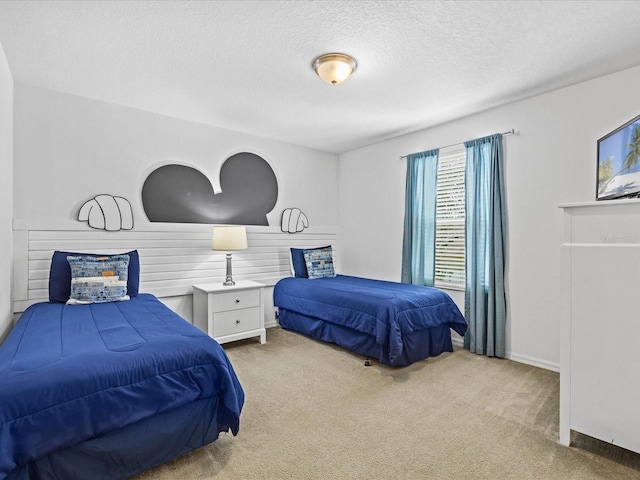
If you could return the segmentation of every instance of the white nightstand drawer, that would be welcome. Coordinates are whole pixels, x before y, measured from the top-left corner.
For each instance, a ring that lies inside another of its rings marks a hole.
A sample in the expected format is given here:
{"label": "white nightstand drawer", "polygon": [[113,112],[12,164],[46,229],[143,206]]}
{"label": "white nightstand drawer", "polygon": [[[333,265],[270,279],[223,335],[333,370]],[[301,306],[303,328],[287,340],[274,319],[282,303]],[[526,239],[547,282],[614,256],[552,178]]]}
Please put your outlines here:
{"label": "white nightstand drawer", "polygon": [[260,304],[260,291],[253,289],[251,290],[242,290],[220,293],[215,294],[213,309],[214,312],[221,312],[238,309],[243,309],[251,307],[258,307]]}
{"label": "white nightstand drawer", "polygon": [[219,342],[224,343],[259,336],[261,345],[266,342],[266,331],[264,327],[264,284],[248,280],[238,280],[234,286],[224,286],[221,282],[193,285],[193,323]]}
{"label": "white nightstand drawer", "polygon": [[215,321],[213,325],[213,338],[220,337],[258,329],[260,328],[260,318],[261,310],[259,306],[255,307],[242,309],[217,313],[215,315]]}

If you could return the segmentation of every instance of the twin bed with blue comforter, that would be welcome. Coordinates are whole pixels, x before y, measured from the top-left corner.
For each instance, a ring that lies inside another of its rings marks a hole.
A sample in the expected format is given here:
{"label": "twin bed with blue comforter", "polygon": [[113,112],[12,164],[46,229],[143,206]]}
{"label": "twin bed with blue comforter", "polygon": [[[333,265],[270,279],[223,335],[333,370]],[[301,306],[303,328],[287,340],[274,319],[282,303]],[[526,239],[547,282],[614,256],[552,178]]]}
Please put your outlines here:
{"label": "twin bed with blue comforter", "polygon": [[377,359],[380,363],[397,367],[405,366],[422,359],[453,351],[450,329],[464,336],[467,328],[467,323],[456,305],[447,293],[435,288],[342,275],[324,278],[304,278],[288,277],[279,281],[274,288],[274,305],[278,307],[280,325],[285,329],[296,331],[317,339],[337,344],[357,353]]}
{"label": "twin bed with blue comforter", "polygon": [[0,349],[0,479],[21,480],[52,479],[123,479],[216,440],[221,432],[238,433],[240,413],[244,402],[244,392],[224,351],[217,342],[173,312],[150,294],[139,294],[126,301],[73,305],[45,302],[32,305],[25,311]]}

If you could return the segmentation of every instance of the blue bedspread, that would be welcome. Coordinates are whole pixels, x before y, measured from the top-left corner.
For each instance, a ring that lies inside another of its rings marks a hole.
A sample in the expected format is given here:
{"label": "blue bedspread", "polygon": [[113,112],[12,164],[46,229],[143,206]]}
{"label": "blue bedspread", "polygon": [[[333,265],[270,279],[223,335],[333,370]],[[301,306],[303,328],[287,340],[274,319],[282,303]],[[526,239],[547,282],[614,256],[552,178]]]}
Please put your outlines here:
{"label": "blue bedspread", "polygon": [[6,478],[11,471],[30,461],[136,422],[183,406],[197,400],[219,396],[217,417],[219,433],[228,430],[237,435],[244,393],[225,352],[215,341],[180,317],[150,294],[140,294],[129,301],[77,306],[48,303],[39,303],[28,308],[0,349],[0,479]]}
{"label": "blue bedspread", "polygon": [[278,307],[340,325],[368,335],[375,336],[377,344],[383,347],[392,366],[401,355],[403,350],[403,337],[417,331],[446,325],[461,335],[465,334],[468,325],[458,308],[449,295],[439,289],[342,275],[333,278],[308,279],[291,277],[280,280],[274,288],[274,305]]}

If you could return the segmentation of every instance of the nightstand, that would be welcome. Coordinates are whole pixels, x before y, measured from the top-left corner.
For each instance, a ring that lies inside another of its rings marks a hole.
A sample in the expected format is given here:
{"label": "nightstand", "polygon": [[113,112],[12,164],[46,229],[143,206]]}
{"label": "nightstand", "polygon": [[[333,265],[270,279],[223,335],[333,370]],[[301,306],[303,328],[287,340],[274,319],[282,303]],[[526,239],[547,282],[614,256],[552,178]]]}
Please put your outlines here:
{"label": "nightstand", "polygon": [[264,325],[263,293],[265,285],[252,281],[237,281],[234,286],[223,286],[221,282],[215,283],[193,285],[193,323],[206,332],[219,343],[234,341],[259,336],[261,344],[266,342],[266,331]]}

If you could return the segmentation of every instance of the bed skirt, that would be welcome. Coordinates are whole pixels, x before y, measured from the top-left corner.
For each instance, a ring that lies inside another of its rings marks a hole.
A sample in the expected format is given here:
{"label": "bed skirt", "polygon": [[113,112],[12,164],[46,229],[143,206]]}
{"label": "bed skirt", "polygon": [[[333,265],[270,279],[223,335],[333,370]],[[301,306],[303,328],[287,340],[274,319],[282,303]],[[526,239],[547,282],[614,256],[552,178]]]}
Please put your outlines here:
{"label": "bed skirt", "polygon": [[[13,471],[8,475],[7,480],[85,480],[89,479],[116,480],[124,479],[155,466],[162,464],[216,440],[220,432],[220,423],[224,424],[226,419],[217,418],[219,395],[208,398],[201,399],[155,416],[143,420],[115,431],[104,434],[30,462]],[[149,432],[155,432],[150,437]]]}
{"label": "bed skirt", "polygon": [[[279,308],[279,324],[284,329],[298,332],[315,339],[333,343],[359,354],[376,359],[382,364],[390,365],[388,346],[381,345],[376,342],[376,337],[356,330],[315,317],[303,315],[287,309]],[[423,359],[439,355],[444,352],[453,352],[450,326],[446,324],[417,331],[402,337],[403,351],[394,363],[394,366],[402,367]]]}

